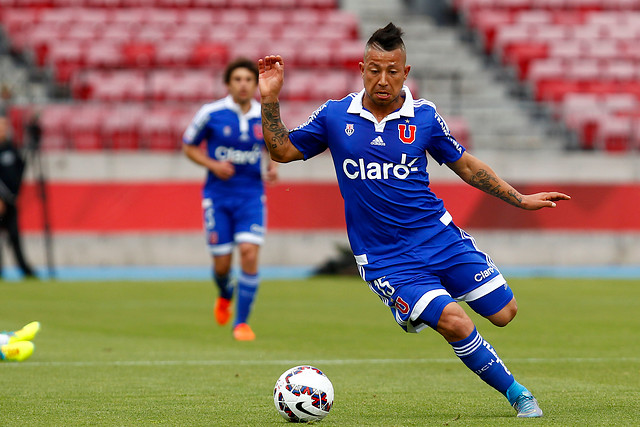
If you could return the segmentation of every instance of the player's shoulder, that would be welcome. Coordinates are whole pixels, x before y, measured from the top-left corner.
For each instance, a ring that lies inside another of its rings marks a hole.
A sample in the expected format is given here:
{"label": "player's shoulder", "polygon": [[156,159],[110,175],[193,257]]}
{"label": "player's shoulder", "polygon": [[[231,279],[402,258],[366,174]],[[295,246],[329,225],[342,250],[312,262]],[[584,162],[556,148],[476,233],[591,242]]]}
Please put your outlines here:
{"label": "player's shoulder", "polygon": [[359,92],[354,92],[347,95],[341,99],[331,99],[326,101],[320,108],[327,108],[327,113],[334,114],[339,114],[346,113],[354,98],[358,96]]}
{"label": "player's shoulder", "polygon": [[419,98],[413,100],[414,111],[433,113],[437,112],[436,104],[432,102],[423,98]]}
{"label": "player's shoulder", "polygon": [[214,113],[224,111],[229,109],[225,98],[217,100],[212,102],[202,105],[197,114],[200,115],[210,115]]}

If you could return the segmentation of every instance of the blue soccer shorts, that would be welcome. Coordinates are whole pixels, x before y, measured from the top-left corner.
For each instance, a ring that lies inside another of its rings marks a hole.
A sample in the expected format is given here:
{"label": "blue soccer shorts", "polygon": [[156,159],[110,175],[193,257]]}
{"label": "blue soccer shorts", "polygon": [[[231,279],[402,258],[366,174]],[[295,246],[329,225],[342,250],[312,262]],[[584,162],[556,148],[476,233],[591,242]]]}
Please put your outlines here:
{"label": "blue soccer shorts", "polygon": [[209,197],[202,200],[204,230],[207,244],[211,256],[220,256],[232,253],[235,244],[244,242],[263,245],[266,228],[266,219],[265,196],[257,196],[248,198],[217,198],[215,201]]}
{"label": "blue soccer shorts", "polygon": [[474,239],[468,234],[451,223],[428,244],[432,248],[434,244],[442,248],[435,255],[432,250],[420,252],[420,248],[416,249],[418,262],[412,263],[402,270],[368,282],[369,286],[391,310],[396,321],[405,331],[416,333],[428,326],[435,329],[445,306],[454,301],[464,301],[476,312],[485,317],[495,314],[507,305],[513,298],[513,293],[504,278],[488,255],[477,249]]}

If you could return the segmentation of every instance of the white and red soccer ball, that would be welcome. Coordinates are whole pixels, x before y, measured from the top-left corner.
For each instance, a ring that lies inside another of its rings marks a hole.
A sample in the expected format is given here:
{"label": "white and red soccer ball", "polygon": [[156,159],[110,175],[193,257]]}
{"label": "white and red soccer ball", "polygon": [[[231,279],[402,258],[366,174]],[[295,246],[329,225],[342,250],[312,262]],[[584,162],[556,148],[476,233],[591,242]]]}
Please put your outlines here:
{"label": "white and red soccer ball", "polygon": [[282,417],[291,422],[301,422],[318,421],[326,417],[333,405],[334,395],[333,385],[327,376],[320,370],[312,366],[303,365],[294,367],[284,372],[276,382],[274,390],[274,401],[276,408]]}

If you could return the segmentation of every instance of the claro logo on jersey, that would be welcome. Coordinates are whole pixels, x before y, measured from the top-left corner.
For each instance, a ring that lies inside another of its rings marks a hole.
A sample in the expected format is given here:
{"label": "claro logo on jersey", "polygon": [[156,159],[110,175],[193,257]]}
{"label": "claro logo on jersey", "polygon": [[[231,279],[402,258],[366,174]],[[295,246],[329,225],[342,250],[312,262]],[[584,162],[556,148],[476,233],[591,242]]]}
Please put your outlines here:
{"label": "claro logo on jersey", "polygon": [[215,159],[223,161],[229,161],[235,164],[241,165],[244,164],[255,164],[259,162],[261,153],[259,145],[254,145],[252,150],[239,150],[232,147],[221,146],[216,148],[215,153]]}
{"label": "claro logo on jersey", "polygon": [[407,155],[403,152],[400,164],[388,162],[389,163],[381,163],[375,162],[365,163],[364,159],[360,158],[356,160],[347,158],[343,162],[343,171],[348,178],[353,180],[358,179],[364,180],[368,179],[372,180],[387,179],[394,177],[400,179],[404,179],[408,177],[410,173],[418,171],[418,168],[412,165],[419,159],[416,158],[407,163]]}

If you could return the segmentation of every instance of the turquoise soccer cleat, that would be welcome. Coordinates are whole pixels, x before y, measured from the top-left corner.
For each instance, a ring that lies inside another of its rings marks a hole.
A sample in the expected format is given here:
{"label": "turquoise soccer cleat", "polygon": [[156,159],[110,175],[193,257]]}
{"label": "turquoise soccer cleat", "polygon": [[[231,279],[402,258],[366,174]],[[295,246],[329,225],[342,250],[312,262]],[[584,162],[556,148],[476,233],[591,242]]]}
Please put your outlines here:
{"label": "turquoise soccer cleat", "polygon": [[517,411],[517,417],[525,418],[532,417],[542,417],[543,413],[533,395],[528,391],[524,391],[518,396],[516,400],[513,404],[513,408]]}

